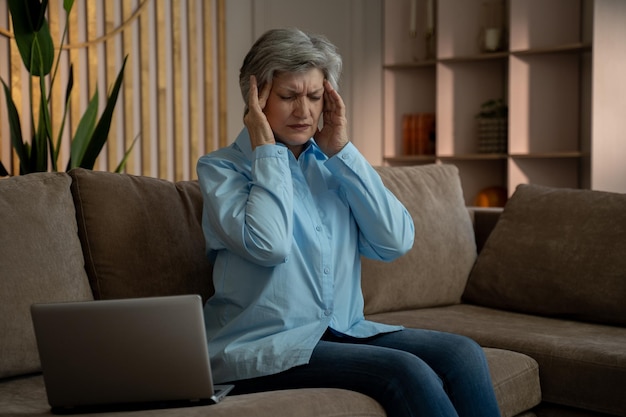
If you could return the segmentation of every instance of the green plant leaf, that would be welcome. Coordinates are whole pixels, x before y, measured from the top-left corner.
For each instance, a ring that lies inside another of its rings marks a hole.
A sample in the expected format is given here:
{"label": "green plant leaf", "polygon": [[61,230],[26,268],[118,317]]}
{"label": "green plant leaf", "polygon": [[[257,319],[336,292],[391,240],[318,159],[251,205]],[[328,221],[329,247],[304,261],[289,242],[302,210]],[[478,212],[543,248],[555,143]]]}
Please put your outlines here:
{"label": "green plant leaf", "polygon": [[[73,5],[73,1],[69,5],[64,3],[64,7],[66,11],[66,17],[61,39],[60,41],[60,45],[63,45],[67,37],[69,25],[69,15],[71,8]],[[63,47],[59,47],[55,66],[51,76],[50,83],[50,91],[52,91],[56,78],[58,71],[59,65],[61,61],[61,55],[63,51]],[[71,68],[70,69],[70,76],[74,75]],[[72,67],[73,64],[69,64]]]}
{"label": "green plant leaf", "polygon": [[54,151],[54,157],[57,161],[60,149],[68,113],[69,111],[69,106],[70,102],[71,92],[73,88],[74,81],[73,72],[73,64],[70,65],[68,83],[66,87],[66,92],[64,106],[64,110],[61,121],[61,125],[58,134],[56,144]]}
{"label": "green plant leaf", "polygon": [[130,146],[125,153],[123,158],[120,162],[116,168],[114,172],[117,173],[121,173],[125,168],[127,161],[134,146],[140,136],[140,134],[138,134],[134,139]]}
{"label": "green plant leaf", "polygon": [[74,0],[64,0],[63,5],[63,7],[67,14],[69,14],[73,6],[74,2]]}
{"label": "green plant leaf", "polygon": [[[37,128],[33,137],[32,148],[36,153],[31,154],[31,158],[34,158],[34,171],[39,172],[43,172],[48,170],[48,140],[46,124],[46,118],[45,114],[47,111],[47,107],[42,97],[40,104],[40,108]],[[52,169],[56,171],[56,166],[53,162]]]}
{"label": "green plant leaf", "polygon": [[9,175],[9,174],[5,167],[4,168],[4,164],[0,161],[0,177],[10,176]]}
{"label": "green plant leaf", "polygon": [[[36,162],[37,158],[37,149],[32,147],[30,143],[34,143],[34,140],[31,140],[31,142],[25,142],[25,144],[24,145],[29,155],[28,167],[27,169],[29,173],[37,172]],[[20,174],[23,175],[22,168],[20,168]]]}
{"label": "green plant leaf", "polygon": [[68,82],[66,89],[65,102],[66,104],[69,103],[71,91],[72,91],[74,83],[74,79],[73,64],[70,64]]}
{"label": "green plant leaf", "polygon": [[[40,103],[39,120],[36,135],[38,151],[37,166],[37,171],[43,172],[48,170],[48,154],[54,156],[54,148],[52,140],[52,132],[51,119],[48,104],[48,94],[44,77],[39,77],[40,95]],[[51,167],[53,171],[57,171],[57,164],[55,158],[51,158]],[[33,46],[36,50],[38,45],[38,40],[36,38]],[[43,61],[39,60],[40,64]],[[42,71],[41,66],[39,71]]]}
{"label": "green plant leaf", "polygon": [[99,98],[98,91],[97,88],[90,102],[77,127],[74,138],[71,144],[70,159],[67,170],[81,166],[81,163],[84,155],[92,138],[96,122],[98,110],[98,104]]}
{"label": "green plant leaf", "polygon": [[32,21],[36,22],[34,26],[35,31],[39,31],[42,27],[45,21],[45,17],[46,11],[48,4],[48,0],[43,0],[38,6],[39,6],[37,11],[37,5],[38,1],[33,1],[32,4],[33,9],[31,15],[31,19],[35,19]]}
{"label": "green plant leaf", "polygon": [[124,70],[128,57],[127,55],[124,59],[122,67],[118,74],[110,95],[108,96],[105,108],[96,126],[90,141],[81,162],[79,166],[88,169],[92,169],[99,154],[107,141],[113,114],[121,85],[123,80]]}
{"label": "green plant leaf", "polygon": [[[39,0],[8,0],[9,9],[11,14],[15,39],[23,62],[27,69],[31,75],[38,76],[47,75],[51,70],[54,58],[54,47],[48,24],[45,18],[45,10],[49,1],[44,0],[41,4]],[[36,57],[33,57],[33,45],[36,39],[38,41],[40,52]],[[36,61],[41,57],[41,62]],[[40,69],[44,69],[42,73]]]}
{"label": "green plant leaf", "polygon": [[[23,62],[31,77],[29,84],[29,93],[31,108],[28,119],[33,133],[30,141],[24,141],[21,133],[20,118],[8,87],[3,81],[8,110],[11,135],[11,143],[20,161],[20,174],[49,170],[49,164],[53,171],[57,171],[57,163],[69,110],[70,97],[74,82],[72,66],[70,69],[70,75],[66,89],[64,110],[58,135],[55,143],[53,136],[50,112],[50,92],[55,80],[62,49],[58,50],[59,57],[53,74],[49,77],[43,77],[51,73],[55,57],[55,51],[46,16],[49,0],[7,0],[12,19],[15,38]],[[88,169],[92,169],[107,140],[114,111],[123,79],[123,75],[128,57],[126,55],[121,69],[106,101],[106,107],[96,124],[98,109],[98,92],[92,98],[73,135],[67,169],[79,166]],[[40,98],[38,119],[35,120],[35,105],[33,99],[33,86],[38,84],[33,82],[32,77],[39,77]],[[117,169],[123,169],[137,139],[136,137]],[[63,0],[64,11],[69,14],[76,0]],[[61,42],[65,40],[69,19],[67,19]],[[4,166],[0,166],[0,174],[9,174]]]}
{"label": "green plant leaf", "polygon": [[20,162],[20,173],[28,173],[29,161],[29,151],[23,140],[19,115],[16,107],[11,95],[11,93],[6,83],[2,80],[7,106],[7,110],[9,122],[11,143],[16,152],[17,155]]}

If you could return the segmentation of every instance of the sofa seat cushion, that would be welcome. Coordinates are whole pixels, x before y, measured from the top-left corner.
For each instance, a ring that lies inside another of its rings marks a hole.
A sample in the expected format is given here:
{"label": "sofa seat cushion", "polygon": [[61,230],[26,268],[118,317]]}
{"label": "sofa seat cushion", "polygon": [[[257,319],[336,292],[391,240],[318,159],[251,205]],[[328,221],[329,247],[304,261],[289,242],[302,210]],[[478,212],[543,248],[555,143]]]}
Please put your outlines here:
{"label": "sofa seat cushion", "polygon": [[541,389],[539,379],[539,371],[537,362],[529,356],[513,351],[485,347],[484,350],[489,366],[496,397],[500,406],[502,417],[511,417],[531,409],[541,402]]}
{"label": "sofa seat cushion", "polygon": [[432,165],[401,167],[380,167],[376,168],[386,186],[405,206],[413,218],[415,229],[415,239],[413,247],[408,253],[391,263],[363,259],[362,272],[362,286],[365,303],[365,314],[371,314],[394,310],[439,306],[459,303],[468,277],[476,258],[476,247],[471,218],[465,205],[458,170],[454,165]]}
{"label": "sofa seat cushion", "polygon": [[[198,417],[223,417],[244,416],[267,417],[285,416],[296,417],[316,417],[320,416],[337,417],[385,417],[385,412],[376,401],[362,394],[350,391],[337,389],[300,389],[268,392],[226,397],[223,402],[216,405],[129,412],[108,412],[93,414],[75,414],[75,416],[122,417],[137,417],[141,416],[160,417],[177,417],[181,416]],[[0,381],[0,416],[16,416],[27,417],[52,416],[47,400],[43,379],[40,375],[10,380]]]}
{"label": "sofa seat cushion", "polygon": [[0,250],[0,378],[39,371],[40,363],[30,313],[31,304],[41,302],[88,300],[92,297],[84,267],[83,255],[78,237],[75,211],[70,190],[71,177],[63,173],[36,173],[0,180],[0,234],[2,240]]}
{"label": "sofa seat cushion", "polygon": [[547,187],[536,185],[520,185],[506,205],[494,229],[487,240],[470,275],[463,299],[472,304],[534,314],[625,326],[626,320],[626,194],[586,190]]}
{"label": "sofa seat cushion", "polygon": [[142,176],[74,169],[69,173],[73,180],[71,189],[77,211],[79,234],[85,256],[85,266],[95,297],[99,299],[123,298],[183,294],[201,294],[205,300],[212,292],[211,265],[205,255],[205,244],[201,226],[202,199],[197,181],[170,182],[165,180]]}
{"label": "sofa seat cushion", "polygon": [[626,397],[623,392],[626,385],[626,328],[529,315],[466,304],[454,306],[372,315],[369,319],[392,324],[401,324],[411,327],[440,330],[469,336],[483,346],[510,350],[526,354],[538,362],[543,400],[554,403],[613,415],[626,416]]}

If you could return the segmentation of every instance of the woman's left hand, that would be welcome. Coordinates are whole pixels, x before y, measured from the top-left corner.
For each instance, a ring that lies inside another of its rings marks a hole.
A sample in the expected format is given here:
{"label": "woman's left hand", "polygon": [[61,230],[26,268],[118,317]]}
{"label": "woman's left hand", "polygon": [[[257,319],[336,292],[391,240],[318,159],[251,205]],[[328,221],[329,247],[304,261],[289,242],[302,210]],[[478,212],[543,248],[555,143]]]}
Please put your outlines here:
{"label": "woman's left hand", "polygon": [[323,152],[330,158],[341,150],[348,143],[346,111],[344,102],[339,94],[330,84],[327,80],[324,80],[324,97],[323,120],[323,127],[315,134],[314,139]]}

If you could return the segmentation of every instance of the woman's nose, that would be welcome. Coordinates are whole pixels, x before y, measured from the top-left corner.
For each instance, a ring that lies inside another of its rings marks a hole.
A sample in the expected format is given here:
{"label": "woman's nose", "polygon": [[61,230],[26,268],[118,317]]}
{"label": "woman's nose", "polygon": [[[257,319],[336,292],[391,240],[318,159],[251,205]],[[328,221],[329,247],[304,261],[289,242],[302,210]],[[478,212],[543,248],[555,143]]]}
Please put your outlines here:
{"label": "woman's nose", "polygon": [[293,113],[296,117],[306,117],[308,113],[308,105],[307,101],[305,97],[301,97],[294,101],[296,102],[295,103]]}

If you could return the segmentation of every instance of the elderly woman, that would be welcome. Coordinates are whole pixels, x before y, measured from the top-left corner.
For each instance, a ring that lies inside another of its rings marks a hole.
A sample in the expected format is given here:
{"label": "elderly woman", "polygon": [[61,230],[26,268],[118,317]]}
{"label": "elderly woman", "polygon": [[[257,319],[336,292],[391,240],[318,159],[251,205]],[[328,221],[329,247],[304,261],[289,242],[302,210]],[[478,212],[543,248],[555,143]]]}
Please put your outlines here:
{"label": "elderly woman", "polygon": [[391,262],[413,247],[414,229],[410,215],[347,137],[345,106],[337,90],[342,61],[334,46],[323,36],[310,35],[295,29],[270,30],[257,40],[243,61],[239,81],[245,102],[244,128],[233,144],[201,157],[197,169],[204,198],[203,225],[208,254],[214,265],[213,277],[215,294],[204,307],[214,378],[221,383],[234,383],[238,393],[301,387],[337,387],[361,392],[376,399],[391,416],[499,416],[485,358],[479,345],[464,337],[445,333],[391,326],[365,320],[360,282],[360,256]]}

